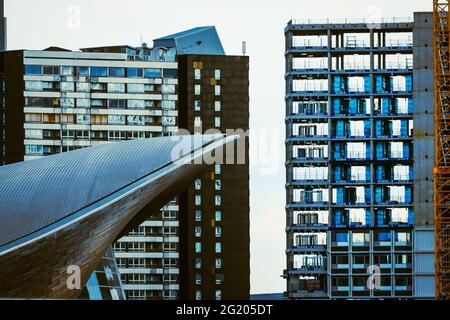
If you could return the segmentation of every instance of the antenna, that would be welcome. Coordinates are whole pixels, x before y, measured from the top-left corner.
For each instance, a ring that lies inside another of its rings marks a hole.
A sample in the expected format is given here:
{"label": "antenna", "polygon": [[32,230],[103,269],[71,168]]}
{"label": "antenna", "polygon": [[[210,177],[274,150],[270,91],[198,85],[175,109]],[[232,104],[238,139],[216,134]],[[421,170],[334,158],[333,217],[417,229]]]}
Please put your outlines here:
{"label": "antenna", "polygon": [[245,57],[246,53],[247,45],[246,41],[243,41],[242,44],[242,53]]}

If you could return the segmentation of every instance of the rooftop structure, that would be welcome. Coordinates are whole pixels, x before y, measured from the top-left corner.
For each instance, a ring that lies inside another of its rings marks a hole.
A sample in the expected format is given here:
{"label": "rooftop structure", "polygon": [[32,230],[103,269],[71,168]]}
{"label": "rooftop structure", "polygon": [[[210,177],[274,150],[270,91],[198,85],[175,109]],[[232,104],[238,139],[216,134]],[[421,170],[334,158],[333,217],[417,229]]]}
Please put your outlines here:
{"label": "rooftop structure", "polygon": [[104,254],[116,239],[134,228],[148,218],[140,210],[147,206],[157,210],[174,197],[191,181],[208,167],[204,164],[200,165],[196,161],[216,149],[236,140],[237,136],[225,137],[220,135],[198,136],[189,136],[138,140],[100,146],[55,155],[39,159],[4,166],[0,168],[0,199],[4,206],[0,216],[1,233],[0,244],[0,297],[11,298],[71,298],[80,294],[80,290],[72,290],[67,284],[69,266],[77,266],[81,272],[81,282],[85,284]]}

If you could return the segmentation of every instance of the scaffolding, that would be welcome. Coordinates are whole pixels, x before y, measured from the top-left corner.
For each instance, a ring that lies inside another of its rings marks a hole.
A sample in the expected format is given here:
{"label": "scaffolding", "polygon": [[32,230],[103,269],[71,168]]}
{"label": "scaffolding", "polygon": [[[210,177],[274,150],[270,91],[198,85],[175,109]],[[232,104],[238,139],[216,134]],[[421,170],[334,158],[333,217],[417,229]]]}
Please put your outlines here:
{"label": "scaffolding", "polygon": [[435,148],[434,188],[435,240],[436,295],[436,299],[445,300],[450,300],[450,137],[450,125],[448,117],[450,114],[450,71],[449,32],[448,0],[433,0],[434,32],[434,43],[435,61],[434,63],[435,81]]}

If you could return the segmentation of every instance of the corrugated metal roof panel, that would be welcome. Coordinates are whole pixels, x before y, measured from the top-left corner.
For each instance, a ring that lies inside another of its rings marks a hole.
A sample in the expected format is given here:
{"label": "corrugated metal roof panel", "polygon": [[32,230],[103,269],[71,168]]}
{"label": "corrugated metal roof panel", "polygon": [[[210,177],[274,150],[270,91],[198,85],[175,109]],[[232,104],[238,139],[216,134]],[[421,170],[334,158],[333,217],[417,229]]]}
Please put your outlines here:
{"label": "corrugated metal roof panel", "polygon": [[[62,219],[130,184],[173,162],[195,149],[214,141],[222,138],[221,134],[204,136],[197,135],[192,140],[185,137],[168,137],[129,141],[98,146],[50,156],[40,159],[0,167],[0,224],[2,228],[0,235],[0,246],[37,231]],[[175,147],[182,152],[176,155],[172,154]]]}

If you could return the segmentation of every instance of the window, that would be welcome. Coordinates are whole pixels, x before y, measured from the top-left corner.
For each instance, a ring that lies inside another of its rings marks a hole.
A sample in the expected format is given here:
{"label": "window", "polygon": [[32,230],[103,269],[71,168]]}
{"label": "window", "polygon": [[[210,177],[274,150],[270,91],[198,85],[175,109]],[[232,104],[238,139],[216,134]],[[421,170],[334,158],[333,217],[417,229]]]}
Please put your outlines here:
{"label": "window", "polygon": [[161,78],[161,69],[144,69],[144,77],[147,78]]}
{"label": "window", "polygon": [[73,139],[71,140],[75,139],[75,131],[73,130],[62,130],[62,138],[65,139]]}
{"label": "window", "polygon": [[215,117],[215,127],[218,128],[221,126],[221,117]]}
{"label": "window", "polygon": [[116,242],[114,245],[114,250],[120,252],[126,252],[127,248],[127,243],[125,242]]}
{"label": "window", "polygon": [[39,130],[33,129],[35,130],[30,129],[26,129],[28,130],[25,130],[25,138],[28,139],[36,139],[40,140],[43,139],[43,130]]}
{"label": "window", "polygon": [[109,108],[121,109],[125,109],[126,107],[126,100],[118,99],[113,99],[109,100]]}
{"label": "window", "polygon": [[216,112],[220,112],[221,110],[221,101],[215,101],[215,110]]}
{"label": "window", "polygon": [[28,75],[38,75],[42,74],[42,66],[30,65],[25,65],[25,74]]}
{"label": "window", "polygon": [[108,74],[107,69],[108,68],[102,67],[91,67],[90,72],[91,76],[94,77],[107,77]]}
{"label": "window", "polygon": [[218,222],[222,221],[222,212],[220,211],[215,211],[215,220]]}
{"label": "window", "polygon": [[89,76],[89,67],[78,67],[77,66],[76,71],[77,76]]}
{"label": "window", "polygon": [[215,237],[220,238],[222,235],[222,228],[221,226],[217,226],[216,228],[215,226]]}
{"label": "window", "polygon": [[218,285],[222,284],[223,280],[223,275],[221,274],[216,274],[215,277],[215,281],[217,285]]}
{"label": "window", "polygon": [[166,84],[161,86],[161,92],[164,94],[174,94],[176,93],[176,89],[175,85],[170,85]]}
{"label": "window", "polygon": [[201,69],[194,69],[194,76],[195,80],[200,80],[201,78]]}
{"label": "window", "polygon": [[25,90],[28,91],[42,91],[43,89],[43,83],[39,81],[25,81]]}
{"label": "window", "polygon": [[175,110],[176,106],[176,102],[174,101],[163,100],[162,103],[162,109],[165,110]]}
{"label": "window", "polygon": [[218,241],[215,245],[215,252],[219,254],[220,253],[222,252],[222,244],[219,242]]}
{"label": "window", "polygon": [[90,117],[91,116],[87,115],[78,114],[76,117],[76,123],[79,124],[86,125],[90,123]]}
{"label": "window", "polygon": [[146,298],[146,291],[142,290],[126,290],[126,292],[128,300],[145,300]]}
{"label": "window", "polygon": [[125,84],[121,83],[108,83],[108,92],[111,93],[125,93]]}
{"label": "window", "polygon": [[197,111],[201,111],[201,101],[199,100],[195,100],[194,103],[194,110]]}
{"label": "window", "polygon": [[163,70],[164,78],[176,78],[177,74],[177,70],[175,69],[165,69]]}
{"label": "window", "polygon": [[107,84],[105,83],[91,83],[91,87],[92,91],[96,91],[105,92],[107,91]]}
{"label": "window", "polygon": [[142,77],[143,75],[143,69],[137,68],[129,68],[128,67],[127,72],[128,77]]}
{"label": "window", "polygon": [[76,138],[78,140],[89,140],[90,138],[90,132],[88,131],[83,130],[80,130],[76,131],[75,139]]}
{"label": "window", "polygon": [[74,90],[74,83],[72,82],[61,82],[60,86],[61,92],[73,92]]}
{"label": "window", "polygon": [[145,117],[143,116],[127,116],[127,121],[128,125],[137,125],[144,126],[145,124]]}
{"label": "window", "polygon": [[162,118],[162,125],[165,126],[175,125],[176,123],[176,117],[165,116],[163,117]]}
{"label": "window", "polygon": [[129,84],[127,85],[128,93],[138,93],[142,94],[145,93],[145,85],[143,84]]}
{"label": "window", "polygon": [[128,109],[145,109],[145,101],[143,100],[128,100]]}
{"label": "window", "polygon": [[216,290],[215,293],[215,299],[218,300],[222,300],[222,291],[220,290]]}
{"label": "window", "polygon": [[196,274],[196,283],[197,285],[201,285],[202,281],[202,275],[200,274]]}
{"label": "window", "polygon": [[42,122],[42,114],[25,114],[25,122],[29,122],[40,123]]}
{"label": "window", "polygon": [[216,195],[215,198],[215,204],[216,206],[220,206],[222,203],[221,199],[222,200],[220,195]]}
{"label": "window", "polygon": [[132,268],[144,268],[145,266],[145,259],[139,258],[131,258],[133,259],[129,259],[129,267]]}
{"label": "window", "polygon": [[75,99],[71,98],[61,98],[60,102],[61,108],[74,108],[75,106]]}
{"label": "window", "polygon": [[200,290],[196,290],[196,295],[195,293],[196,299],[197,300],[201,300],[202,298],[202,291]]}
{"label": "window", "polygon": [[66,76],[72,76],[74,72],[73,67],[69,66],[62,66],[61,69],[61,75]]}
{"label": "window", "polygon": [[129,283],[134,284],[144,283],[146,282],[146,278],[144,274],[130,274],[129,276],[128,274],[128,279]]}
{"label": "window", "polygon": [[50,75],[59,75],[60,73],[60,67],[56,66],[44,66],[43,69],[43,74]]}
{"label": "window", "polygon": [[197,95],[201,95],[201,86],[199,85],[195,85],[194,88],[194,94]]}
{"label": "window", "polygon": [[197,237],[201,237],[202,233],[202,228],[199,226],[195,226],[195,236]]}
{"label": "window", "polygon": [[201,195],[195,195],[195,204],[196,206],[200,206],[202,201]]}
{"label": "window", "polygon": [[145,243],[141,242],[132,242],[128,244],[128,251],[131,252],[145,252]]}
{"label": "window", "polygon": [[215,173],[216,175],[220,175],[221,173],[221,165],[219,164],[215,164]]}
{"label": "window", "polygon": [[77,105],[77,108],[89,108],[90,106],[90,99],[80,98],[79,97],[76,101]]}
{"label": "window", "polygon": [[220,85],[216,85],[215,88],[215,94],[216,96],[220,96],[221,94],[221,87]]}
{"label": "window", "polygon": [[195,252],[197,253],[201,253],[202,249],[202,244],[200,242],[196,242],[195,245]]}
{"label": "window", "polygon": [[201,179],[196,179],[194,183],[195,187],[195,190],[201,190],[202,184],[202,183]]}
{"label": "window", "polygon": [[25,146],[25,153],[26,155],[37,156],[43,155],[44,152],[43,147],[44,146]]}
{"label": "window", "polygon": [[109,76],[112,77],[125,77],[125,68],[114,67],[110,67],[112,68],[109,68]]}
{"label": "window", "polygon": [[215,78],[216,80],[220,80],[221,78],[221,71],[220,69],[216,69],[215,72]]}
{"label": "window", "polygon": [[202,122],[200,117],[196,116],[194,119],[194,127],[201,127]]}
{"label": "window", "polygon": [[108,135],[109,140],[125,140],[126,138],[126,133],[123,131],[110,131],[109,130]]}
{"label": "window", "polygon": [[202,212],[200,210],[196,210],[198,211],[195,211],[195,221],[197,222],[201,222],[202,220]]}
{"label": "window", "polygon": [[215,261],[215,268],[217,269],[221,269],[222,267],[222,259],[220,258],[216,258]]}
{"label": "window", "polygon": [[125,116],[121,115],[108,115],[108,124],[111,125],[125,125]]}
{"label": "window", "polygon": [[195,268],[197,269],[201,269],[202,265],[202,261],[201,258],[196,258],[195,261]]}
{"label": "window", "polygon": [[222,186],[221,180],[215,180],[215,190],[220,191]]}
{"label": "window", "polygon": [[85,93],[90,91],[90,87],[89,83],[81,82],[77,82],[76,85],[76,91],[79,92],[85,92]]}

